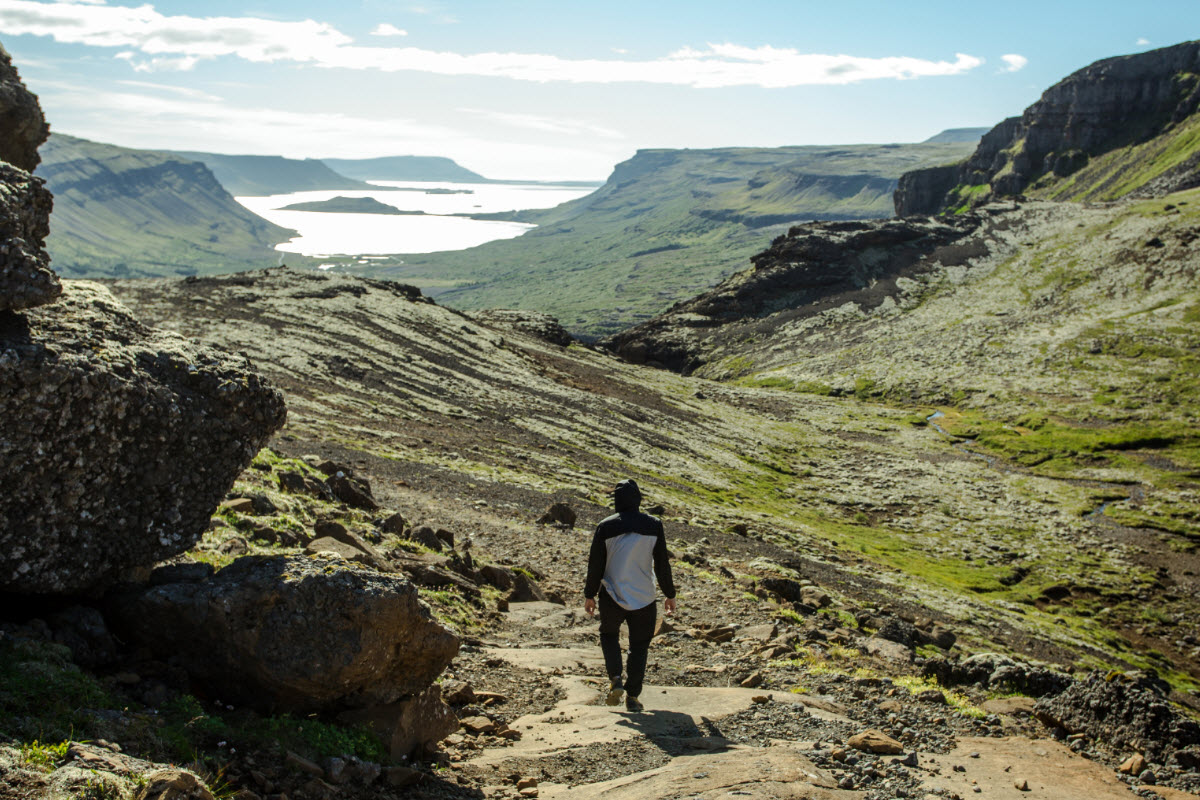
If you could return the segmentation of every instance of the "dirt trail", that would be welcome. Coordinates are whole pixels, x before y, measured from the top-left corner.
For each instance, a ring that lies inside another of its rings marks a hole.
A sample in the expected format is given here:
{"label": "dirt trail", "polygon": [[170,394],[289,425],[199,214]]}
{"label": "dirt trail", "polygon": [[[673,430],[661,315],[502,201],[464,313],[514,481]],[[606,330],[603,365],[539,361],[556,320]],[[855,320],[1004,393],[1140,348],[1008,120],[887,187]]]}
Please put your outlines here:
{"label": "dirt trail", "polygon": [[[862,757],[865,768],[898,775],[892,795],[879,786],[864,791],[848,788],[858,753],[846,749],[847,758],[828,756],[844,748],[843,731],[868,729],[845,706],[824,697],[756,689],[648,684],[641,697],[646,711],[637,714],[602,704],[603,663],[595,641],[585,641],[580,630],[537,625],[564,613],[563,607],[548,603],[513,604],[509,626],[555,631],[563,646],[546,642],[481,648],[481,658],[527,676],[527,681],[555,687],[558,700],[544,712],[525,714],[509,722],[521,739],[502,747],[485,747],[474,757],[455,766],[481,781],[485,797],[518,797],[517,779],[540,775],[536,796],[553,800],[643,800],[647,798],[760,798],[767,800],[902,797],[1054,798],[1058,800],[1106,800],[1133,796],[1112,770],[1082,757],[1055,741],[1018,735],[1003,737],[960,737],[949,753],[918,752],[911,766],[900,761],[906,756]],[[723,733],[724,721],[759,709],[809,718],[818,734],[805,741],[773,739],[764,747],[737,743]]]}

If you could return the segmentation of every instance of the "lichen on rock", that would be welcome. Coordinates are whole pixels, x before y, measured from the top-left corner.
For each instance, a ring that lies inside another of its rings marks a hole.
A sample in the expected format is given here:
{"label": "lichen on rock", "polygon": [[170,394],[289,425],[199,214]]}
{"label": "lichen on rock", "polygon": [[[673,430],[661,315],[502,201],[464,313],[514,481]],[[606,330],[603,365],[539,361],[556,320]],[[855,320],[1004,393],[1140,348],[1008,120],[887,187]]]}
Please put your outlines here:
{"label": "lichen on rock", "polygon": [[0,590],[20,592],[74,592],[110,583],[126,568],[149,565],[189,549],[200,538],[226,489],[286,417],[283,397],[243,359],[191,343],[181,337],[144,327],[99,284],[69,282],[60,302],[11,317],[0,327],[0,408],[0,462],[4,469],[6,490],[0,498]]}
{"label": "lichen on rock", "polygon": [[43,247],[49,228],[52,198],[42,179],[29,174],[40,163],[37,149],[48,137],[48,129],[36,97],[26,90],[7,52],[0,46],[0,133],[0,165],[0,313],[34,307],[53,301],[61,291],[58,279],[49,267],[49,257]]}

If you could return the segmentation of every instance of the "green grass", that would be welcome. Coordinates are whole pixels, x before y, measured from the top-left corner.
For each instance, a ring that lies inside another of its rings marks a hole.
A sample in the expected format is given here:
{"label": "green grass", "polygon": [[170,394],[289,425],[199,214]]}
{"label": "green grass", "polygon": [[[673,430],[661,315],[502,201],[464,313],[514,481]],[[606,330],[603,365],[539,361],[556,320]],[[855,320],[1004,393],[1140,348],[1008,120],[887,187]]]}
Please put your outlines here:
{"label": "green grass", "polygon": [[207,710],[193,695],[182,695],[169,702],[160,712],[165,724],[158,735],[165,751],[180,761],[197,761],[202,753],[219,752],[222,743],[245,750],[284,748],[316,761],[328,757],[350,754],[372,761],[388,761],[386,751],[379,739],[364,728],[338,725],[313,717],[298,717],[291,714],[260,716],[250,711],[220,712]]}
{"label": "green grass", "polygon": [[495,608],[495,604],[501,593],[492,587],[481,587],[481,597],[478,601],[465,598],[458,590],[453,588],[441,589],[418,587],[420,597],[429,604],[439,622],[459,633],[479,630],[483,624],[482,614],[484,608]]}
{"label": "green grass", "polygon": [[43,743],[37,740],[21,745],[22,762],[44,772],[53,771],[64,759],[72,740],[69,738],[55,744]]}
{"label": "green grass", "polygon": [[0,737],[20,741],[58,742],[77,736],[88,736],[94,723],[87,709],[112,707],[113,701],[109,694],[97,680],[74,664],[66,647],[45,642],[6,639],[0,641]]}
{"label": "green grass", "polygon": [[922,691],[935,690],[941,693],[950,707],[960,715],[975,719],[981,719],[987,716],[987,712],[975,705],[967,695],[959,691],[944,688],[933,679],[910,676],[901,676],[893,679],[895,684],[906,689],[914,695]]}

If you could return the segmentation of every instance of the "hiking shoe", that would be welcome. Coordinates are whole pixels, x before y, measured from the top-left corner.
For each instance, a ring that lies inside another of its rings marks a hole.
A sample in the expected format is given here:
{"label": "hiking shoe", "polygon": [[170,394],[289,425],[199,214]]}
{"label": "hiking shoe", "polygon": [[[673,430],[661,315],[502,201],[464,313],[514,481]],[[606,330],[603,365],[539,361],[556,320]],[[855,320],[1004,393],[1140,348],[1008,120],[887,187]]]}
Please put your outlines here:
{"label": "hiking shoe", "polygon": [[626,699],[626,709],[631,712],[640,712],[644,710],[643,704],[634,696],[628,696]]}
{"label": "hiking shoe", "polygon": [[605,701],[607,705],[614,706],[619,704],[624,693],[624,688],[620,678],[610,680],[610,686]]}

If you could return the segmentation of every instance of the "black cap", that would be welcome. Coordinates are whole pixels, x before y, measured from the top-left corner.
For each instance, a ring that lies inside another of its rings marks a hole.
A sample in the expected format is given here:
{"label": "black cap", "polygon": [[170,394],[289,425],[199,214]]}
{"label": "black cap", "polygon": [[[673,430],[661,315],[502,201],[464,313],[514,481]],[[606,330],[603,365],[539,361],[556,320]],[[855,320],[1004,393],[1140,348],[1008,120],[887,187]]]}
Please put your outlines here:
{"label": "black cap", "polygon": [[642,499],[642,495],[636,481],[628,478],[619,482],[609,493],[614,499],[615,506],[618,511],[627,510],[636,510]]}

